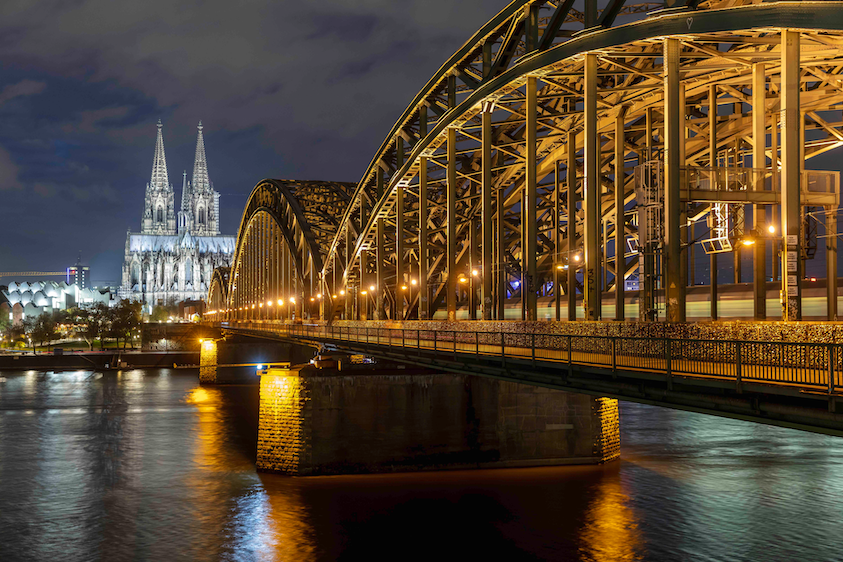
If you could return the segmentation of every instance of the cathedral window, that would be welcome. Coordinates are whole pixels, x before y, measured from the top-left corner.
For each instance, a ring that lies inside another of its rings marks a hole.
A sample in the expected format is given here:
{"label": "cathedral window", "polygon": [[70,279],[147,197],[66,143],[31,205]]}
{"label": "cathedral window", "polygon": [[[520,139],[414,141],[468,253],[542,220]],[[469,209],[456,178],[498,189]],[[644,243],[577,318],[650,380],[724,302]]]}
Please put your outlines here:
{"label": "cathedral window", "polygon": [[205,224],[205,212],[204,208],[200,208],[199,213],[199,224]]}
{"label": "cathedral window", "polygon": [[163,223],[164,220],[163,215],[163,209],[160,205],[157,210],[157,222],[162,223]]}

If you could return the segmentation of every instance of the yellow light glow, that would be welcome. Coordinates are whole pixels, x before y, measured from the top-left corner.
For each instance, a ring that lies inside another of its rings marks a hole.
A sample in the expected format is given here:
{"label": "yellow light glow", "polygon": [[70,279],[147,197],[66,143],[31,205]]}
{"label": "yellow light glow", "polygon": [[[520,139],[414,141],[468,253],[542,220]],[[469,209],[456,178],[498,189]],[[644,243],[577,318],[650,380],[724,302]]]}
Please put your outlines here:
{"label": "yellow light glow", "polygon": [[406,285],[402,285],[401,288],[402,290],[406,291],[408,287]]}
{"label": "yellow light glow", "polygon": [[251,308],[254,309],[255,307],[254,303],[253,305],[252,303]]}
{"label": "yellow light glow", "polygon": [[460,277],[459,280],[460,283],[467,283],[468,281],[468,279],[464,277]]}
{"label": "yellow light glow", "polygon": [[295,302],[295,297],[290,297],[289,299],[290,303],[294,304],[296,301]]}
{"label": "yellow light glow", "polygon": [[271,300],[270,300],[268,301],[267,302],[267,306],[270,307],[273,305],[273,304]]}
{"label": "yellow light glow", "polygon": [[411,279],[411,285],[415,286],[417,283],[416,279]]}
{"label": "yellow light glow", "polygon": [[375,290],[375,286],[374,285],[370,285],[369,288],[370,291],[374,291]]}
{"label": "yellow light glow", "polygon": [[578,262],[580,261],[580,257],[579,254],[575,254],[577,255],[574,255],[574,261]]}
{"label": "yellow light glow", "polygon": [[341,295],[345,295],[345,291],[344,290],[340,290],[339,294]]}
{"label": "yellow light glow", "polygon": [[367,293],[367,291],[366,290],[362,290],[361,293],[362,295],[366,295]]}
{"label": "yellow light glow", "polygon": [[333,296],[332,294],[332,299],[336,299],[337,297],[337,296],[335,293]]}
{"label": "yellow light glow", "polygon": [[316,298],[322,299],[320,298],[322,298],[322,294],[321,293],[317,293]]}
{"label": "yellow light glow", "polygon": [[263,307],[263,303],[261,303],[263,302],[259,303],[259,308],[262,308]]}
{"label": "yellow light glow", "polygon": [[776,229],[774,225],[770,225],[768,228],[768,231],[770,234],[774,234],[776,230]]}
{"label": "yellow light glow", "polygon": [[205,341],[204,338],[199,338],[199,343],[201,344]]}
{"label": "yellow light glow", "polygon": [[474,276],[478,276],[479,273],[478,270],[475,269],[471,271],[471,275]]}
{"label": "yellow light glow", "polygon": [[557,265],[556,268],[557,270],[561,270],[563,269],[563,265]]}
{"label": "yellow light glow", "polygon": [[750,238],[749,239],[745,239],[742,241],[743,245],[748,246],[754,245],[755,244],[755,240]]}
{"label": "yellow light glow", "polygon": [[314,296],[313,298],[312,296],[310,299],[311,302],[314,302],[315,300]]}
{"label": "yellow light glow", "polygon": [[279,305],[277,306],[282,306],[284,303],[283,299],[278,299],[277,304]]}

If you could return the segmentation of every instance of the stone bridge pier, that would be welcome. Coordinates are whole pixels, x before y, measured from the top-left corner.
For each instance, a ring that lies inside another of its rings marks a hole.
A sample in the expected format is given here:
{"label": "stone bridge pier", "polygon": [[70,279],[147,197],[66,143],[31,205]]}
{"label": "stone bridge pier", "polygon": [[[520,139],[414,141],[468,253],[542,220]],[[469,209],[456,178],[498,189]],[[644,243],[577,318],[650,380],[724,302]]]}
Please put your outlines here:
{"label": "stone bridge pier", "polygon": [[468,375],[438,374],[427,370],[393,367],[350,366],[344,362],[322,369],[309,365],[260,370],[260,415],[257,460],[258,470],[293,475],[318,475],[447,469],[604,463],[619,458],[619,421],[617,400]]}
{"label": "stone bridge pier", "polygon": [[256,373],[259,367],[280,363],[295,364],[309,361],[316,351],[311,347],[284,342],[227,334],[223,338],[202,338],[201,345],[199,381],[204,384],[245,383],[257,383]]}

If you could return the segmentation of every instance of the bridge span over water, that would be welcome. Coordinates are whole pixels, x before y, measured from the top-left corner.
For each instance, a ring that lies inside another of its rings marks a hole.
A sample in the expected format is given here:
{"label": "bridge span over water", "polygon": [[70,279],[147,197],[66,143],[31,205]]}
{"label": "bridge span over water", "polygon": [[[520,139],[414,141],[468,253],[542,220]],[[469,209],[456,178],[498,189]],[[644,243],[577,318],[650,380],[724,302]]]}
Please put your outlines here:
{"label": "bridge span over water", "polygon": [[[476,361],[492,377],[514,372],[507,362],[521,362],[519,378],[541,384],[550,371],[568,372],[565,386],[572,389],[575,371],[609,379],[579,384],[578,390],[840,433],[835,397],[840,387],[838,329],[831,323],[800,331],[797,322],[809,319],[837,320],[839,171],[814,169],[823,155],[843,146],[843,3],[832,1],[678,0],[644,3],[610,0],[601,11],[595,0],[513,1],[475,33],[430,79],[390,130],[358,183],[264,180],[255,187],[243,213],[232,268],[216,271],[209,291],[207,319],[235,328],[271,334],[416,361],[407,348],[440,366],[471,371]],[[690,321],[727,317],[788,321],[781,325],[759,324],[759,332],[744,341],[725,328],[706,332],[720,342],[684,342]],[[507,344],[509,328],[486,329],[489,321],[547,321],[553,344],[548,347],[541,328],[529,323],[535,341]],[[459,322],[428,338],[432,324],[392,333],[382,333],[383,322],[438,321]],[[629,320],[606,334],[591,333],[581,321]],[[709,403],[676,397],[677,375]],[[673,335],[646,341],[647,326],[664,326]],[[451,367],[438,346],[440,335],[454,347]],[[623,333],[644,343],[625,343]],[[319,327],[290,326],[303,320]]]}

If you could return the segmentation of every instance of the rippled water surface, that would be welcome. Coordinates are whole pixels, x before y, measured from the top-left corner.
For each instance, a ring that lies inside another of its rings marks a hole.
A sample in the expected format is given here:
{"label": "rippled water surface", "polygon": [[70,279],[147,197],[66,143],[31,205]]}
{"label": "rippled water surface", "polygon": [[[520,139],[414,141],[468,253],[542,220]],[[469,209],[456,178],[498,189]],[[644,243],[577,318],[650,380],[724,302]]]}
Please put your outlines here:
{"label": "rippled water surface", "polygon": [[293,478],[257,473],[254,468],[258,395],[257,386],[199,387],[194,371],[138,370],[117,374],[20,372],[0,374],[0,446],[0,560],[447,560],[764,560],[843,560],[843,440],[725,419],[632,404],[622,405],[623,461],[606,466],[466,471],[347,477]]}

